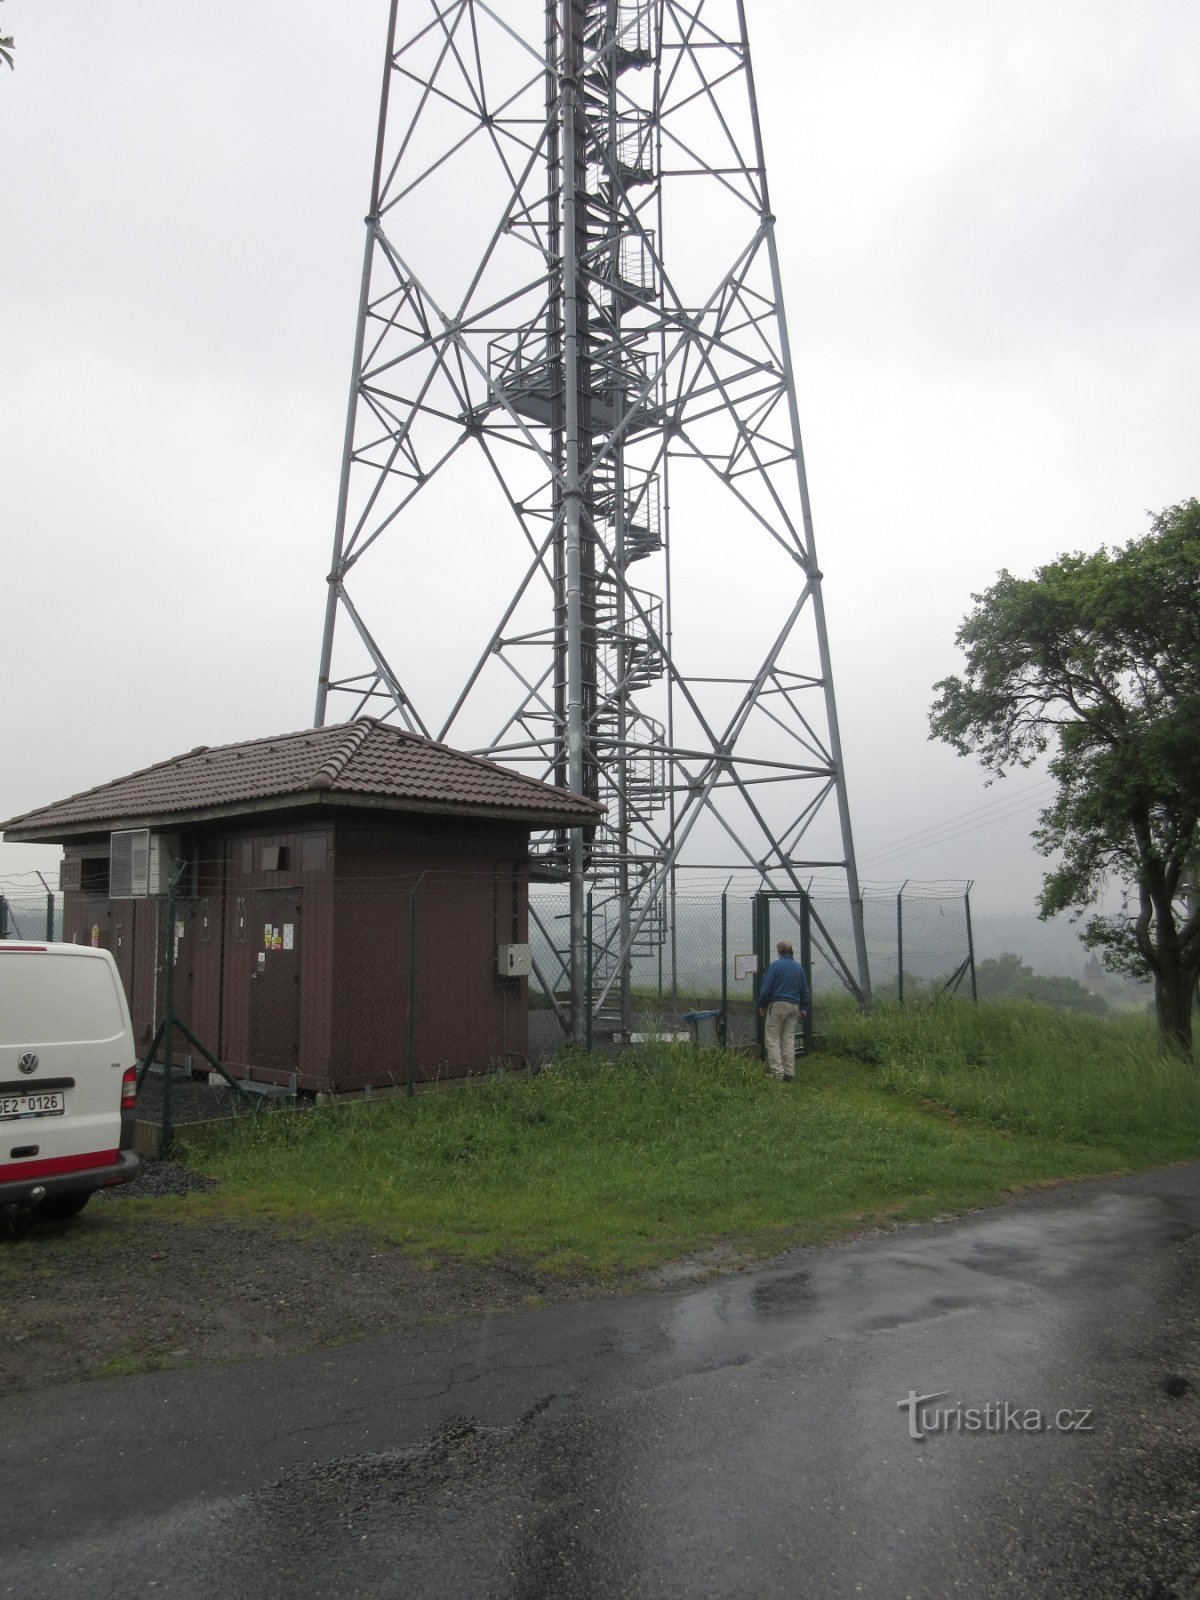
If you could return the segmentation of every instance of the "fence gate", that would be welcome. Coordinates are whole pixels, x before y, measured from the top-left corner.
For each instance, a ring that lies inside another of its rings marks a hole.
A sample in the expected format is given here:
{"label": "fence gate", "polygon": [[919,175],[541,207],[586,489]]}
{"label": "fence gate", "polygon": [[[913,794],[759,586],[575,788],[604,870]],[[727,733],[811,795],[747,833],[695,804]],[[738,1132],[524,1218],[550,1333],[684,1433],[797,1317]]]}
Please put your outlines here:
{"label": "fence gate", "polygon": [[262,1066],[292,1072],[298,1069],[300,1021],[301,900],[299,891],[259,891],[254,894],[254,926],[257,936],[251,980],[250,1023],[253,1059]]}
{"label": "fence gate", "polygon": [[[815,989],[812,961],[812,911],[809,896],[803,891],[760,891],[755,894],[752,905],[752,939],[758,965],[753,984],[757,1039],[761,1055],[764,1047],[764,1019],[759,1015],[758,1002],[763,977],[775,954],[775,943],[787,939],[797,950],[797,956],[809,981],[810,991]],[[801,1032],[805,1054],[811,1049],[815,995],[802,1022]]]}

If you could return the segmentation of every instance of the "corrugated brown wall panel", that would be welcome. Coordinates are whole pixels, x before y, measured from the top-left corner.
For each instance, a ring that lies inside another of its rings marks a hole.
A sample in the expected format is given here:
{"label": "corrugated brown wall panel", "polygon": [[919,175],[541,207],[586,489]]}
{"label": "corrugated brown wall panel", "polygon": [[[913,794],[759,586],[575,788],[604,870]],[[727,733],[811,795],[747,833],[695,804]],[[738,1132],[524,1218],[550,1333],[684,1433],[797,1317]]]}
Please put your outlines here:
{"label": "corrugated brown wall panel", "polygon": [[324,846],[319,865],[315,854],[309,856],[306,866],[305,841],[301,839],[300,852],[301,881],[304,897],[304,916],[301,985],[300,1080],[304,1089],[326,1089],[330,1081],[333,975],[334,894],[335,874],[332,827],[308,835],[308,849],[314,852],[319,837]]}
{"label": "corrugated brown wall panel", "polygon": [[[140,1052],[151,1040],[156,1020],[156,991],[155,956],[157,941],[157,901],[104,899],[75,889],[64,892],[63,939],[67,942],[91,943],[93,928],[99,928],[99,944],[113,951],[128,999],[134,1027],[135,1044]],[[63,860],[101,860],[108,855],[108,837],[85,845],[66,847]]]}
{"label": "corrugated brown wall panel", "polygon": [[[339,1087],[404,1080],[407,1062],[408,921],[410,893],[420,873],[428,874],[417,890],[415,1077],[422,1079],[480,1071],[499,1059],[524,1060],[527,1044],[525,984],[496,976],[495,944],[517,941],[527,930],[527,898],[523,870],[528,834],[523,828],[429,819],[368,826],[350,821],[339,824],[335,940],[334,1064]],[[519,884],[514,914],[512,888],[514,872]]]}
{"label": "corrugated brown wall panel", "polygon": [[[226,877],[222,921],[220,1040],[220,1056],[227,1068],[236,1075],[243,1076],[249,1071],[249,988],[252,932],[250,927],[251,901],[241,873],[231,859]],[[227,841],[221,841],[225,849],[232,849]]]}
{"label": "corrugated brown wall panel", "polygon": [[[167,902],[161,902],[162,917],[159,958],[160,1012],[165,1007],[166,995],[167,963],[173,948],[175,959],[172,987],[173,1013],[195,1030],[195,1009],[193,997],[196,951],[195,929],[197,914],[195,899],[189,897],[176,899],[174,906],[175,934],[166,919]],[[194,1053],[192,1047],[183,1035],[173,1029],[171,1044],[173,1062],[177,1065],[191,1065]]]}
{"label": "corrugated brown wall panel", "polygon": [[158,941],[160,916],[158,904],[155,900],[112,901],[114,911],[119,906],[125,915],[125,924],[131,931],[132,944],[128,969],[129,975],[127,986],[136,1042],[140,1051],[150,1044],[158,1018]]}
{"label": "corrugated brown wall panel", "polygon": [[[342,1090],[404,1082],[405,1069],[406,1008],[405,999],[407,894],[399,884],[384,884],[348,870],[348,847],[339,831],[332,956],[330,1086]],[[386,872],[393,863],[381,861],[378,865]]]}
{"label": "corrugated brown wall panel", "polygon": [[[284,831],[264,828],[229,832],[220,841],[226,863],[225,886],[222,1021],[223,1048],[239,1072],[269,1081],[287,1081],[291,1071],[256,1062],[252,1034],[254,982],[260,951],[270,959],[256,912],[256,893],[299,891],[300,1022],[298,1055],[294,1065],[300,1087],[313,1090],[327,1087],[329,1044],[329,1006],[332,911],[329,889],[332,879],[331,825],[322,824]],[[278,870],[263,868],[263,851],[276,848],[287,850],[286,865]],[[245,900],[245,939],[238,940],[238,899]],[[316,839],[327,841],[324,853],[313,847]]]}
{"label": "corrugated brown wall panel", "polygon": [[[184,1018],[203,1045],[220,1058],[224,928],[224,868],[222,840],[210,835],[198,835],[196,842],[196,892],[188,922],[188,964],[191,971],[189,1009]],[[193,1056],[196,1067],[205,1068],[206,1062],[189,1042],[178,1047]]]}
{"label": "corrugated brown wall panel", "polygon": [[107,898],[93,895],[78,895],[77,900],[78,913],[77,926],[72,932],[72,942],[108,949],[111,948],[111,917]]}
{"label": "corrugated brown wall panel", "polygon": [[63,898],[62,940],[66,943],[77,943],[77,935],[82,925],[80,906],[81,906],[82,896],[79,890],[65,890]]}
{"label": "corrugated brown wall panel", "polygon": [[[419,874],[427,873],[417,899],[415,1066],[419,1079],[481,1070],[499,1059],[523,1060],[527,1045],[525,984],[496,976],[495,945],[528,937],[527,889],[523,870],[529,839],[524,827],[455,819],[386,818],[315,821],[283,831],[260,826],[196,834],[196,897],[179,905],[186,930],[178,971],[181,1015],[234,1073],[285,1081],[290,1072],[256,1062],[252,1036],[254,977],[264,937],[254,910],[256,892],[299,892],[299,1028],[295,1068],[302,1089],[347,1089],[403,1081],[406,1071],[409,891]],[[149,1043],[162,1001],[162,963],[157,958],[161,901],[109,902],[106,927],[78,893],[67,894],[65,936],[99,925],[102,939],[121,924],[121,965],[140,1046]],[[262,853],[270,847],[288,851],[283,869],[266,869]],[[176,1045],[176,1059],[192,1053],[191,1045]],[[201,935],[207,900],[208,938]],[[239,939],[239,900],[245,902]]]}

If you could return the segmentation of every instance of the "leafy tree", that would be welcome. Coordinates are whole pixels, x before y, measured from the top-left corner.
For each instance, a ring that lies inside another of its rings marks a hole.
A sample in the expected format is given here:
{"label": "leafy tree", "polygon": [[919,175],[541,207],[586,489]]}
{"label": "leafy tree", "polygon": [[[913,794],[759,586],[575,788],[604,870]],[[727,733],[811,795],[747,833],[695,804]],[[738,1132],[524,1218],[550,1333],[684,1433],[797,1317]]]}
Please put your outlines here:
{"label": "leafy tree", "polygon": [[1107,1015],[1109,1009],[1104,997],[1090,993],[1078,980],[1062,975],[1042,975],[1032,974],[1018,987],[1017,998],[1026,998],[1043,1004],[1093,1015]]}
{"label": "leafy tree", "polygon": [[976,963],[976,992],[981,999],[994,998],[1010,995],[1024,977],[1033,977],[1032,968],[1023,965],[1016,954],[1004,951],[999,957],[986,959]]}
{"label": "leafy tree", "polygon": [[1200,969],[1200,507],[1194,498],[1154,516],[1149,534],[1111,551],[1064,555],[1024,580],[1002,570],[955,635],[966,656],[965,673],[939,681],[929,719],[933,736],[978,759],[997,777],[1050,753],[1049,770],[1057,785],[1056,799],[1041,815],[1034,840],[1041,853],[1061,860],[1044,878],[1038,904],[1043,918],[1065,910],[1078,917],[1098,902],[1111,882],[1122,887],[1121,913],[1089,917],[1082,938],[1112,970],[1153,979],[1160,1036],[1166,1046],[1191,1052],[1193,1001]]}
{"label": "leafy tree", "polygon": [[1092,994],[1077,980],[1060,975],[1039,976],[1015,954],[1007,952],[976,964],[977,993],[981,999],[994,998],[1026,999],[1045,1004],[1095,1015],[1107,1014],[1108,1008],[1104,998]]}
{"label": "leafy tree", "polygon": [[7,64],[10,68],[14,68],[14,40],[12,35],[0,35],[0,60]]}

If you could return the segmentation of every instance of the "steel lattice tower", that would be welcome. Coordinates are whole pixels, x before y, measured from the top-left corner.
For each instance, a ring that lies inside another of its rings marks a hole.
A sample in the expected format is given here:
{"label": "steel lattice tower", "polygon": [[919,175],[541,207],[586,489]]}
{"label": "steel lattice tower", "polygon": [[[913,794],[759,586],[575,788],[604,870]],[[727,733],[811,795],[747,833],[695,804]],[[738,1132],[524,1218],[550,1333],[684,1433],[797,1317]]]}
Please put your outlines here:
{"label": "steel lattice tower", "polygon": [[[545,0],[534,34],[535,0],[428,0],[403,7],[413,33],[401,41],[392,0],[315,721],[370,711],[604,801],[608,820],[589,840],[576,833],[534,842],[540,871],[569,881],[570,1032],[579,1038],[583,1007],[616,1003],[629,1025],[631,960],[663,938],[665,897],[682,866],[753,868],[767,887],[798,890],[816,867],[844,874],[855,952],[828,951],[852,991],[868,997],[866,953],[824,613],[744,13],[738,0]],[[585,994],[585,896],[596,910]]]}

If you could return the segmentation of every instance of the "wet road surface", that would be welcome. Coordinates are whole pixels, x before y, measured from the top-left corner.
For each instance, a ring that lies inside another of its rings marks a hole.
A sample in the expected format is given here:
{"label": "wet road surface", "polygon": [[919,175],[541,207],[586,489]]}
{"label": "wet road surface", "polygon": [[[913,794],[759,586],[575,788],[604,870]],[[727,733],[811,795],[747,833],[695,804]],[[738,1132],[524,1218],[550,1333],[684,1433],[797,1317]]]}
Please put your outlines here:
{"label": "wet road surface", "polygon": [[0,1597],[123,1600],[136,1592],[180,1597],[504,1597],[509,1600],[687,1597],[1090,1597],[1192,1600],[1200,1585],[1200,1165],[1064,1188],[993,1211],[793,1255],[771,1268],[695,1287],[457,1323],[276,1362],[147,1375],[0,1399]]}

